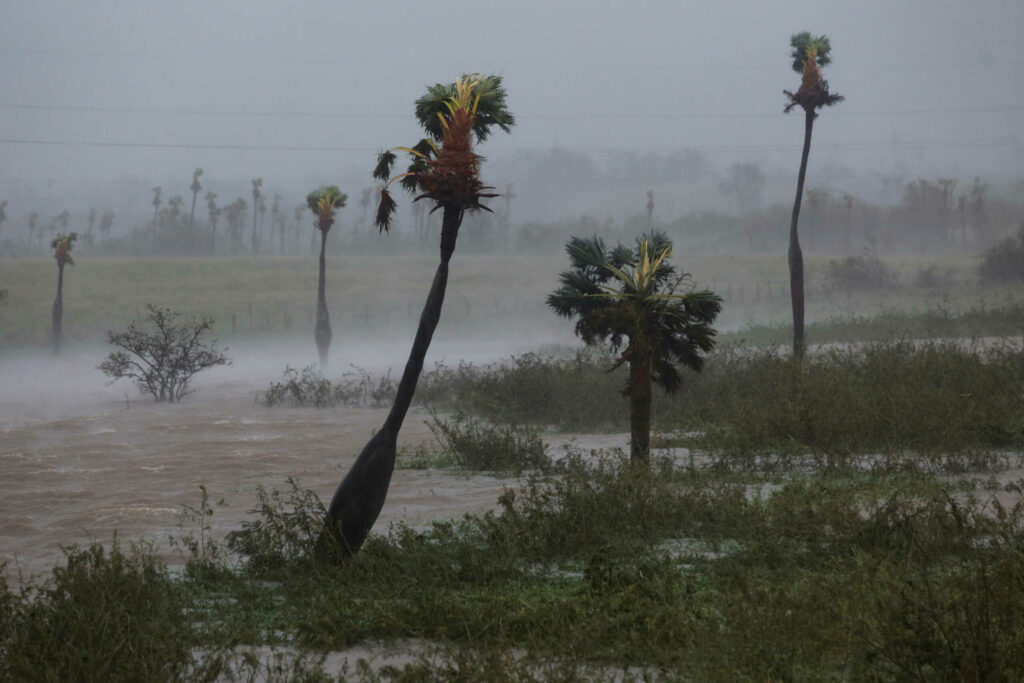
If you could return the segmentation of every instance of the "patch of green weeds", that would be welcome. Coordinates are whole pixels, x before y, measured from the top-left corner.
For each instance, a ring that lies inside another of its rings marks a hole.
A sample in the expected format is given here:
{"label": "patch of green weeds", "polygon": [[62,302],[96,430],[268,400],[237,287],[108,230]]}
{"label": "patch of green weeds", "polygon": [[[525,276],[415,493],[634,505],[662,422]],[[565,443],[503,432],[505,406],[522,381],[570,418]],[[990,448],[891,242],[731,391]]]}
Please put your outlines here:
{"label": "patch of green weeds", "polygon": [[427,424],[441,447],[443,456],[462,469],[478,471],[488,471],[520,473],[528,469],[545,469],[550,463],[546,445],[538,428],[507,424],[494,425],[460,414],[447,418],[433,414]]}
{"label": "patch of green weeds", "polygon": [[268,407],[278,406],[328,408],[343,405],[377,407],[390,404],[397,387],[389,372],[377,378],[356,366],[338,382],[333,382],[321,374],[314,366],[310,365],[299,371],[289,366],[284,371],[284,382],[272,382],[260,401]]}

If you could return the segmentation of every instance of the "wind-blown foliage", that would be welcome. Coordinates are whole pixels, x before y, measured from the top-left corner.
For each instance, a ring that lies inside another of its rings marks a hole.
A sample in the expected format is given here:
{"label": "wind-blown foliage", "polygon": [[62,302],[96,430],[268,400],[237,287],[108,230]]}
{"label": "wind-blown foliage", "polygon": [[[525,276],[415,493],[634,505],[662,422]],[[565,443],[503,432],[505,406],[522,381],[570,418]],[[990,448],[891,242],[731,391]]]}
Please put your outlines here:
{"label": "wind-blown foliage", "polygon": [[[427,94],[416,101],[416,117],[429,136],[412,147],[399,147],[379,153],[373,177],[387,182],[382,190],[375,223],[382,232],[389,231],[397,205],[387,186],[398,180],[404,189],[413,194],[419,193],[414,200],[429,199],[435,203],[432,212],[445,207],[452,207],[461,210],[491,210],[479,200],[499,196],[485,191],[493,188],[483,184],[479,177],[480,156],[472,151],[474,133],[478,142],[486,139],[492,126],[498,126],[507,132],[514,123],[514,118],[507,109],[505,101],[506,94],[500,76],[480,76],[472,73],[447,86],[439,84],[429,87]],[[409,158],[409,165],[404,173],[391,177],[392,169],[398,158],[394,151],[405,152]]]}
{"label": "wind-blown foliage", "polygon": [[575,237],[566,245],[572,268],[560,275],[561,286],[548,297],[548,303],[560,317],[577,318],[575,332],[588,345],[608,342],[618,357],[613,368],[629,362],[631,376],[623,393],[631,398],[632,458],[646,460],[649,440],[651,385],[652,380],[669,392],[675,391],[682,385],[677,363],[699,372],[704,363],[704,355],[714,347],[715,330],[711,326],[721,309],[721,298],[707,290],[677,293],[677,289],[689,277],[667,262],[673,251],[671,242],[665,234],[657,231],[638,239],[634,250],[621,245],[609,250],[599,237],[583,238]]}

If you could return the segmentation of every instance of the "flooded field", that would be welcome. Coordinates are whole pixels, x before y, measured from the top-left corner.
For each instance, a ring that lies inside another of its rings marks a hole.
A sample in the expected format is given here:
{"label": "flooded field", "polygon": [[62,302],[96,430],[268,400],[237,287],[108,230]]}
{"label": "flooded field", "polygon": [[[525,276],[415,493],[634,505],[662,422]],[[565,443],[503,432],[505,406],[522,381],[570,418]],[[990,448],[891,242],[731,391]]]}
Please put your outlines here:
{"label": "flooded field", "polygon": [[[195,393],[179,404],[156,404],[122,380],[110,386],[96,368],[102,348],[59,359],[41,355],[8,356],[0,360],[0,377],[5,388],[0,398],[0,562],[9,561],[8,572],[40,573],[49,569],[61,556],[60,545],[110,540],[115,531],[124,540],[147,538],[166,546],[166,534],[177,532],[183,505],[198,505],[204,484],[213,503],[223,498],[229,505],[216,508],[212,523],[216,536],[237,528],[255,502],[256,486],[286,489],[289,476],[327,500],[362,446],[387,414],[382,408],[267,408],[256,401],[272,380],[279,380],[286,363],[301,367],[313,353],[311,348],[263,347],[230,352],[236,363],[196,376]],[[415,525],[494,507],[505,480],[493,477],[427,470],[397,470],[377,530],[398,519]],[[339,349],[337,355],[374,373],[388,370],[384,359],[404,359],[402,344],[396,343],[356,351]],[[461,359],[477,361],[497,359],[511,349],[491,344],[474,344],[431,359],[454,363]],[[426,414],[415,410],[407,418],[398,446],[410,449],[433,438],[424,421]],[[334,379],[350,368],[344,366],[325,373]],[[164,556],[173,565],[174,555]]]}

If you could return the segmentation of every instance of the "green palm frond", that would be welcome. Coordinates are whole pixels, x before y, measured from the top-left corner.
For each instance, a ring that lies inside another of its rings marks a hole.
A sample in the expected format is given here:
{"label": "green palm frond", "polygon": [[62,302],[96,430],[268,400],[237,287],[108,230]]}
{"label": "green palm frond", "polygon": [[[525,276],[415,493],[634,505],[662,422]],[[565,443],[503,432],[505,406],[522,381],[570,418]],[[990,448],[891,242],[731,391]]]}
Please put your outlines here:
{"label": "green palm frond", "polygon": [[[476,82],[473,89],[476,112],[476,118],[473,129],[479,142],[486,140],[495,125],[507,133],[515,123],[515,118],[508,110],[506,100],[507,94],[502,84],[503,80],[502,76],[492,75],[480,76],[464,75],[462,79],[473,78]],[[422,127],[436,141],[441,141],[443,137],[444,123],[450,115],[449,102],[457,94],[455,82],[447,85],[437,84],[429,87],[426,94],[415,102],[415,114]]]}
{"label": "green palm frond", "polygon": [[802,73],[804,64],[810,54],[814,54],[817,64],[822,67],[829,65],[832,61],[830,55],[831,47],[829,38],[825,35],[814,36],[808,32],[804,31],[791,36],[791,47],[790,56],[793,61],[791,66],[795,72]]}
{"label": "green palm frond", "polygon": [[573,267],[559,275],[560,286],[549,295],[547,302],[560,317],[577,318],[575,333],[587,344],[606,342],[617,355],[616,366],[638,358],[652,362],[652,378],[667,391],[674,391],[681,384],[681,376],[675,366],[682,365],[696,370],[703,366],[703,355],[713,348],[715,332],[712,325],[721,309],[721,298],[706,290],[676,293],[675,289],[687,276],[669,263],[672,253],[671,240],[663,233],[652,233],[639,238],[634,249],[619,245],[609,251],[598,237],[585,238],[573,237],[566,247]]}
{"label": "green palm frond", "polygon": [[392,151],[388,150],[378,153],[377,164],[372,174],[375,179],[387,182],[391,176],[393,166],[397,157]]}

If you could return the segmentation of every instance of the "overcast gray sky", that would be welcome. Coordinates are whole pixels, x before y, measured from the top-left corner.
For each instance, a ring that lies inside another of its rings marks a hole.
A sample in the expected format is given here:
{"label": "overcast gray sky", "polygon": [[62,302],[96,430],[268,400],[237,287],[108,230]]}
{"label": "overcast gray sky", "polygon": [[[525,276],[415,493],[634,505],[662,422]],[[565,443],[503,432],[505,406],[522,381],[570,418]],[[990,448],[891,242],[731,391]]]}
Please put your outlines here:
{"label": "overcast gray sky", "polygon": [[554,146],[586,153],[600,163],[613,149],[665,152],[685,148],[706,151],[717,169],[751,158],[771,169],[797,169],[802,117],[782,114],[783,89],[799,85],[787,58],[789,35],[802,30],[830,35],[834,60],[825,75],[847,101],[823,113],[816,127],[812,164],[853,172],[1024,178],[1024,1],[959,2],[932,0],[642,2],[572,1],[361,3],[314,0],[274,1],[3,0],[0,9],[0,184],[34,188],[33,192],[101,193],[104,181],[133,177],[154,184],[180,179],[185,195],[192,167],[203,166],[208,187],[235,187],[258,175],[270,186],[297,188],[335,181],[352,194],[367,185],[376,150],[419,140],[411,105],[427,85],[474,71],[504,74],[517,124],[511,135],[497,134],[480,149],[495,162]]}

